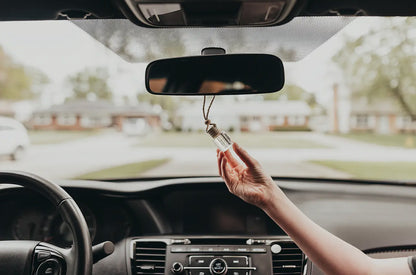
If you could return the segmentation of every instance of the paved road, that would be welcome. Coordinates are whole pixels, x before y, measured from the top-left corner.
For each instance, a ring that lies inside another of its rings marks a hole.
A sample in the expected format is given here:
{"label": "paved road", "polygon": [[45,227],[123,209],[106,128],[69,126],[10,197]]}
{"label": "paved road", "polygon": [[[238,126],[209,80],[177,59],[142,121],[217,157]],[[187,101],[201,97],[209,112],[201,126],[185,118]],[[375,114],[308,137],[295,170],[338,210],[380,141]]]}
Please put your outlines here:
{"label": "paved road", "polygon": [[[17,162],[5,160],[0,160],[0,169],[9,169],[29,171],[50,178],[71,178],[84,173],[122,164],[151,159],[164,158],[171,158],[171,162],[147,172],[143,176],[182,175],[217,175],[215,152],[212,148],[145,148],[135,146],[138,138],[128,138],[119,133],[108,133],[100,136],[94,136],[65,143],[49,145],[33,145],[24,159]],[[282,133],[288,137],[293,136],[297,138],[312,140],[330,147],[329,148],[293,149],[253,149],[249,150],[263,165],[268,172],[274,175],[289,176],[313,176],[336,177],[348,177],[349,175],[331,169],[308,163],[309,160],[335,160],[368,161],[409,161],[416,162],[416,150],[373,145],[338,137],[324,135],[317,133]]]}

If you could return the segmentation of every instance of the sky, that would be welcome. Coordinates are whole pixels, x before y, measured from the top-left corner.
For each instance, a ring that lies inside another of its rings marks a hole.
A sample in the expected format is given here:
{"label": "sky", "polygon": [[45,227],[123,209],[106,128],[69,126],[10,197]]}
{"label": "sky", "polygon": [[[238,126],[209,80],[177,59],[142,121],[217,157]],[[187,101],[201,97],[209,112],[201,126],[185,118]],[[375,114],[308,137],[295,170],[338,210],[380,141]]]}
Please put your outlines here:
{"label": "sky", "polygon": [[[52,104],[63,100],[66,94],[70,93],[69,87],[65,81],[68,76],[82,70],[87,67],[104,67],[108,69],[111,76],[109,80],[110,86],[117,91],[115,99],[120,99],[124,96],[134,97],[137,92],[144,90],[144,71],[146,64],[140,63],[128,63],[69,21],[39,21],[35,22],[0,22],[0,46],[17,62],[27,66],[31,66],[41,70],[51,79],[51,83],[46,89],[44,97],[45,104]],[[317,95],[319,101],[324,102],[328,100],[329,96],[328,89],[340,79],[340,74],[331,64],[330,57],[341,48],[346,35],[356,37],[366,33],[372,27],[377,26],[382,18],[358,18],[348,25],[341,31],[300,61],[286,64],[286,75],[287,83],[295,84]]]}

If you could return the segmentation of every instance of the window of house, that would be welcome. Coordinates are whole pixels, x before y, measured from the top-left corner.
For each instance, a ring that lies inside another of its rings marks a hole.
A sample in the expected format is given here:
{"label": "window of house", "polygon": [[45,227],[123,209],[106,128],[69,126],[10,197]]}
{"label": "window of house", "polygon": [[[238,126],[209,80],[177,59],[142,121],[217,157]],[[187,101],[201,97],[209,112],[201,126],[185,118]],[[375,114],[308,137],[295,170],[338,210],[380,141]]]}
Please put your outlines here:
{"label": "window of house", "polygon": [[285,121],[285,118],[282,116],[272,116],[270,119],[271,124],[278,125],[283,125]]}
{"label": "window of house", "polygon": [[60,125],[75,125],[76,123],[76,115],[70,114],[62,114],[57,116],[57,123]]}
{"label": "window of house", "polygon": [[408,116],[400,116],[402,117],[397,117],[397,121],[396,119],[397,124],[397,128],[405,129],[406,128],[410,127],[411,123],[411,118]]}
{"label": "window of house", "polygon": [[111,119],[110,117],[106,117],[88,116],[82,116],[81,119],[81,126],[87,128],[88,128],[107,127],[111,125]]}
{"label": "window of house", "polygon": [[288,120],[289,125],[294,126],[304,125],[305,123],[305,117],[303,116],[290,116],[289,115]]}
{"label": "window of house", "polygon": [[367,115],[357,115],[356,118],[356,127],[359,128],[368,128],[369,126],[369,120]]}
{"label": "window of house", "polygon": [[276,124],[279,125],[284,125],[285,121],[285,117],[283,116],[278,116],[276,119]]}
{"label": "window of house", "polygon": [[39,125],[49,125],[53,122],[52,121],[51,115],[43,114],[39,114],[41,115],[36,115],[34,118],[34,124]]}
{"label": "window of house", "polygon": [[243,123],[248,122],[248,120],[249,120],[247,116],[241,116],[240,120],[241,118],[241,122],[245,122]]}

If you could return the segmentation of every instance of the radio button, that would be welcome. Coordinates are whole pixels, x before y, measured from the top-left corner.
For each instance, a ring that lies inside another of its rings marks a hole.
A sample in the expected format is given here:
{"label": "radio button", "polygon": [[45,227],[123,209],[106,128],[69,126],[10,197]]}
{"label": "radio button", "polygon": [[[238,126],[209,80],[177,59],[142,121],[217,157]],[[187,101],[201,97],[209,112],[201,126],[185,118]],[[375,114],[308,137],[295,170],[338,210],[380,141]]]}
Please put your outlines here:
{"label": "radio button", "polygon": [[214,258],[215,257],[205,256],[190,256],[189,259],[189,263],[191,267],[209,267],[209,266],[211,262]]}
{"label": "radio button", "polygon": [[248,266],[248,258],[243,256],[227,256],[223,258],[227,263],[228,267],[232,269],[232,267],[244,267]]}

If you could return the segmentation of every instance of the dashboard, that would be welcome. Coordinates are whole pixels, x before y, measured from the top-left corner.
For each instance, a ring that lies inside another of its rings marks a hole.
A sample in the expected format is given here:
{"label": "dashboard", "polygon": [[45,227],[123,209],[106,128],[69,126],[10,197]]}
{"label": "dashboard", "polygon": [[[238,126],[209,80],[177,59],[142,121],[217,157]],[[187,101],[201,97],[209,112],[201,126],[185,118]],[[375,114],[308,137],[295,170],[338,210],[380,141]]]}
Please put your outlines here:
{"label": "dashboard", "polygon": [[[235,275],[322,274],[282,230],[263,212],[231,195],[218,178],[179,178],[174,179],[122,182],[67,181],[58,182],[77,202],[86,219],[94,245],[106,241],[112,241],[116,248],[113,254],[94,264],[94,274],[161,274],[205,275],[220,274]],[[416,211],[416,192],[415,187],[311,181],[291,180],[277,182],[291,200],[313,220],[331,232],[368,253],[394,252],[404,247],[411,253],[416,254],[416,221],[413,216]],[[34,192],[15,186],[0,185],[0,240],[26,239],[43,241],[66,248],[72,244],[71,232],[49,203]]]}
{"label": "dashboard", "polygon": [[[72,234],[69,228],[63,221],[49,202],[39,196],[35,193],[21,189],[3,194],[0,198],[0,214],[2,226],[0,228],[0,240],[34,240],[47,242],[60,247],[70,247],[72,244]],[[135,224],[129,211],[120,200],[108,198],[100,198],[96,196],[75,195],[76,200],[83,214],[88,226],[92,242],[95,244],[108,240],[115,242],[127,237],[139,226]]]}

